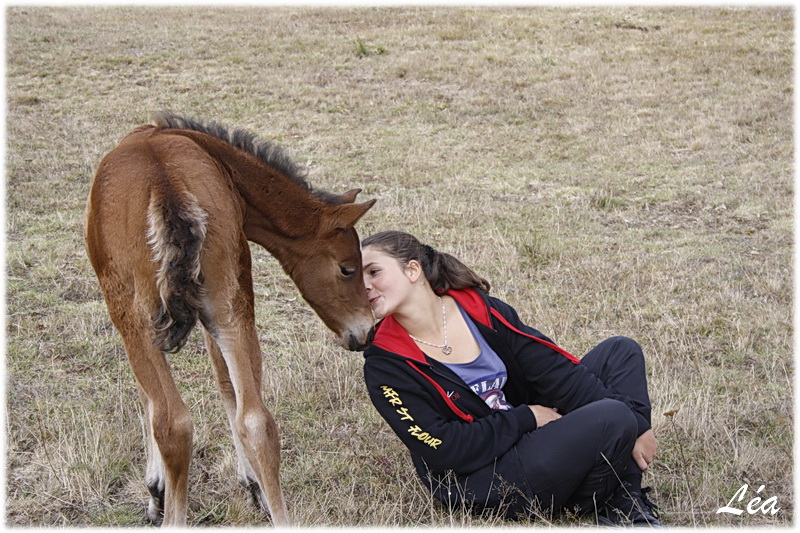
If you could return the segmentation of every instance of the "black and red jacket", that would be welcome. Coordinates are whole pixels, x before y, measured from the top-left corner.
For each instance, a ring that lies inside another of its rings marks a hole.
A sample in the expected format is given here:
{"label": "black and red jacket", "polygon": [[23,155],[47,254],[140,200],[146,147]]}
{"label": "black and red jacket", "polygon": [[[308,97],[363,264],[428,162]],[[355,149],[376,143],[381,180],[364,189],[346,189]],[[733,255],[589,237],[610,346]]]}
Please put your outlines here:
{"label": "black and red jacket", "polygon": [[378,324],[373,342],[365,352],[365,380],[371,400],[381,415],[408,448],[421,476],[452,471],[458,476],[475,473],[508,453],[524,434],[537,428],[536,420],[528,405],[543,405],[557,408],[562,416],[588,403],[607,398],[620,400],[632,409],[638,422],[640,435],[650,428],[650,424],[631,399],[608,388],[573,356],[557,346],[540,332],[522,323],[514,309],[505,303],[480,291],[471,289],[448,292],[464,309],[507,367],[508,380],[504,390],[507,401],[515,407],[507,411],[494,411],[453,372],[443,364],[425,355],[391,315]]}

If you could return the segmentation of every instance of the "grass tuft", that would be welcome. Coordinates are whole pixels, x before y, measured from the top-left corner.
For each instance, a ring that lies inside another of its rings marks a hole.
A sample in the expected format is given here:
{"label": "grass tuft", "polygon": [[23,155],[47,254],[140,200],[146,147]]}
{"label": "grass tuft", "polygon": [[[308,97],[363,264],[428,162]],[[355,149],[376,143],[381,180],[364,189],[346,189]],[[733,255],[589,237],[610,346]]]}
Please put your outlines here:
{"label": "grass tuft", "polygon": [[364,58],[373,55],[383,55],[389,52],[384,46],[378,46],[371,49],[368,46],[361,38],[356,38],[356,57],[360,58]]}

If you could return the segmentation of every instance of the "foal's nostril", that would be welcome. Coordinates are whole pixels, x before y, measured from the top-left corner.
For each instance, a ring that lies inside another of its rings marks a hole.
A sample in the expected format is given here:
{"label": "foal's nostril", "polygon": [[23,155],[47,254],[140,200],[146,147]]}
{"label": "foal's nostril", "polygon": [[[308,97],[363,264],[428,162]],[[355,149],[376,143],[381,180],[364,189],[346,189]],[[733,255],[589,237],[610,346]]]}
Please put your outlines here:
{"label": "foal's nostril", "polygon": [[[363,350],[363,349],[355,336],[351,334],[349,338],[349,347],[350,351],[359,351]],[[361,350],[358,349],[361,348]]]}
{"label": "foal's nostril", "polygon": [[375,329],[373,326],[368,333],[367,337],[363,345],[355,335],[351,334],[349,338],[349,349],[352,351],[363,351],[371,344],[373,339],[374,339]]}

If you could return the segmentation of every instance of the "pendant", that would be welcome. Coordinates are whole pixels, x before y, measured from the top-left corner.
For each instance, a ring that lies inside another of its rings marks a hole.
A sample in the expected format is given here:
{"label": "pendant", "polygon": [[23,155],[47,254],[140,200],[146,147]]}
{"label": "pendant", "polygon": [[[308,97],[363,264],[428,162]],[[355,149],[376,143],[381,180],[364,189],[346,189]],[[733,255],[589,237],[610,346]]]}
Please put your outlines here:
{"label": "pendant", "polygon": [[449,355],[452,353],[452,349],[450,346],[446,345],[442,348],[442,350],[445,355]]}

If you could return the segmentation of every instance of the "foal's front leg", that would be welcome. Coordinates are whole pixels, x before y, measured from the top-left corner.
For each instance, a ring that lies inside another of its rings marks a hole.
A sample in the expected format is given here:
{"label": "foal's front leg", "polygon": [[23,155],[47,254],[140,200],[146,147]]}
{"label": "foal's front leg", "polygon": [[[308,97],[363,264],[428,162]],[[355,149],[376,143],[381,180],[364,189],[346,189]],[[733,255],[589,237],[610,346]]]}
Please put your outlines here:
{"label": "foal's front leg", "polygon": [[269,507],[265,497],[258,484],[256,475],[245,454],[236,426],[236,398],[234,388],[230,378],[229,372],[221,351],[218,345],[207,329],[203,330],[205,343],[210,356],[214,373],[223,404],[228,418],[237,455],[237,480],[248,492],[253,504],[261,509],[266,513],[269,513]]}
{"label": "foal's front leg", "polygon": [[238,330],[214,328],[214,335],[205,332],[206,344],[210,353],[223,402],[231,424],[234,441],[239,457],[238,472],[239,481],[246,486],[260,505],[269,510],[274,524],[278,526],[289,526],[288,513],[280,485],[279,475],[280,455],[280,442],[277,425],[263,401],[261,393],[262,364],[260,351],[254,325]]}

